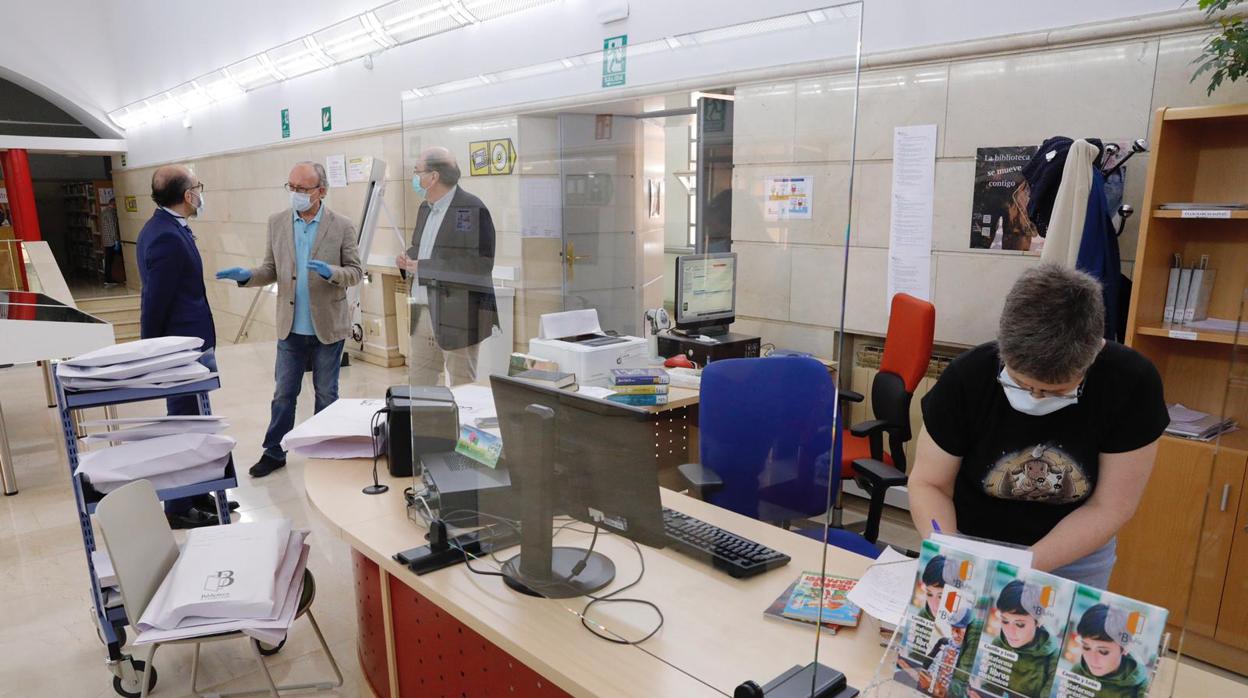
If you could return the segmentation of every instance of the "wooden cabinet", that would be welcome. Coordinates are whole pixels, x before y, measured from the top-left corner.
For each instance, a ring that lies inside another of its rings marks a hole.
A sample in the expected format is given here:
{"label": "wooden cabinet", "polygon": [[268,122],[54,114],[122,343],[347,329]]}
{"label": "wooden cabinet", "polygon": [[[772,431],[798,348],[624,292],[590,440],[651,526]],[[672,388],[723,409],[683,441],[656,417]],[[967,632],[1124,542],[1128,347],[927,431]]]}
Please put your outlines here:
{"label": "wooden cabinet", "polygon": [[[1248,285],[1248,213],[1160,210],[1164,203],[1248,202],[1248,104],[1201,108],[1162,108],[1155,114],[1152,148],[1134,274],[1126,342],[1152,360],[1162,376],[1167,402],[1235,419],[1242,427],[1248,427],[1248,334],[1163,322],[1171,263],[1177,253],[1189,268],[1205,255],[1217,273],[1208,308],[1209,318],[1234,321],[1244,317]],[[1169,608],[1172,631],[1183,631],[1183,653],[1241,673],[1248,673],[1248,484],[1248,430],[1224,435],[1218,443],[1203,443],[1163,436],[1155,467],[1136,515],[1119,534],[1118,562],[1110,583],[1111,590]]]}

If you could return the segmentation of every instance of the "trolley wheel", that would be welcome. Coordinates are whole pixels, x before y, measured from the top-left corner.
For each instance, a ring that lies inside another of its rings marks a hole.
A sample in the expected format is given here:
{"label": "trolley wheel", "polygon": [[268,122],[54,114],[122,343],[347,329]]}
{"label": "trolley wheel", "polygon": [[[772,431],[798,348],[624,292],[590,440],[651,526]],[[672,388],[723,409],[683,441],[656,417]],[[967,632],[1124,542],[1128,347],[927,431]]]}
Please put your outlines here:
{"label": "trolley wheel", "polygon": [[272,656],[278,654],[282,649],[286,643],[286,638],[283,638],[280,643],[270,648],[268,645],[257,640],[253,640],[259,652],[263,656]]}
{"label": "trolley wheel", "polygon": [[155,687],[157,680],[157,672],[154,666],[148,671],[145,661],[140,660],[130,660],[137,679],[127,681],[119,676],[113,678],[113,688],[117,694],[126,698],[140,698],[142,689],[142,680],[147,679],[149,692]]}

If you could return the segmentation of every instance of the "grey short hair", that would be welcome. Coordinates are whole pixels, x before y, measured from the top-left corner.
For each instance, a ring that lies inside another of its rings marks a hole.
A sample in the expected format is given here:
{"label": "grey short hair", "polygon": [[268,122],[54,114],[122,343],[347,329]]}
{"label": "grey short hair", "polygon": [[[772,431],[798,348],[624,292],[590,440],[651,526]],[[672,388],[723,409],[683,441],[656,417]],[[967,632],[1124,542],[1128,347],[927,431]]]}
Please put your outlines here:
{"label": "grey short hair", "polygon": [[461,171],[454,156],[445,148],[435,147],[424,151],[424,164],[429,171],[436,172],[439,176],[439,181],[448,187],[456,186],[461,176]]}
{"label": "grey short hair", "polygon": [[328,188],[328,181],[326,169],[321,163],[313,161],[301,161],[296,163],[296,166],[309,166],[313,168],[318,178],[318,187],[323,188]]}
{"label": "grey short hair", "polygon": [[1038,381],[1056,384],[1073,380],[1087,371],[1100,351],[1105,330],[1105,311],[1100,282],[1088,274],[1053,263],[1044,263],[1023,273],[1007,295],[999,324],[998,343],[1001,358],[1010,369]]}

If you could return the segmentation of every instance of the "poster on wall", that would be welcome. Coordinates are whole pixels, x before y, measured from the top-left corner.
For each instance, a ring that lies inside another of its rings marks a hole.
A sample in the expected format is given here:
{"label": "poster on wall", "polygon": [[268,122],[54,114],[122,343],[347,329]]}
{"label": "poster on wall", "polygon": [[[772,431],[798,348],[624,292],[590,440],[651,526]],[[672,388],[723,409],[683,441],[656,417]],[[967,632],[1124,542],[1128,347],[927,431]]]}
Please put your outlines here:
{"label": "poster on wall", "polygon": [[930,301],[932,235],[934,211],[934,177],[937,137],[937,126],[933,124],[898,127],[894,129],[894,152],[891,200],[889,256],[886,307],[890,307],[893,296],[897,293],[905,293]]}
{"label": "poster on wall", "polygon": [[1011,146],[1007,147],[986,147],[977,149],[969,245],[970,249],[1011,250],[1039,255],[1044,241],[1027,215],[1028,192],[1021,171],[1037,150],[1035,146]]}
{"label": "poster on wall", "polygon": [[325,167],[327,174],[328,186],[332,188],[337,187],[343,187],[347,186],[346,160],[345,155],[340,154],[336,155],[327,155],[325,161]]}
{"label": "poster on wall", "polygon": [[812,219],[813,176],[767,176],[765,186],[765,219],[770,221]]}
{"label": "poster on wall", "polygon": [[346,161],[346,181],[349,183],[355,183],[368,182],[371,176],[373,159],[371,156],[353,156]]}

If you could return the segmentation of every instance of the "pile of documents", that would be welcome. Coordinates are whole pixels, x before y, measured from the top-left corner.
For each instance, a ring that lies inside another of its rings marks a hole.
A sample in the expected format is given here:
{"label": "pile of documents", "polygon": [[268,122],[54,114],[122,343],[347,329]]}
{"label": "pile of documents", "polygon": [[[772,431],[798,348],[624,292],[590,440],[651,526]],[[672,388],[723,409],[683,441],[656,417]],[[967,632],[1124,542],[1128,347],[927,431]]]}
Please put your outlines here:
{"label": "pile of documents", "polygon": [[1199,441],[1211,441],[1220,434],[1236,430],[1238,426],[1233,419],[1220,417],[1186,407],[1180,404],[1167,405],[1171,422],[1164,432],[1172,435]]}
{"label": "pile of documents", "polygon": [[110,422],[135,421],[139,424],[130,428],[91,436],[83,440],[118,442],[113,446],[81,454],[77,471],[99,492],[106,493],[134,480],[147,479],[158,490],[185,486],[223,478],[231,452],[236,443],[233,438],[216,433],[228,426],[219,416],[197,417],[175,417],[131,418],[127,420],[100,420]]}
{"label": "pile of documents", "polygon": [[66,391],[104,390],[122,388],[171,388],[204,380],[214,375],[206,366],[197,361],[205,353],[199,350],[203,343],[202,338],[177,336],[146,339],[108,346],[61,362],[57,367],[57,374]]}
{"label": "pile of documents", "polygon": [[375,413],[385,407],[385,400],[340,398],[293,429],[281,440],[281,447],[285,450],[298,453],[310,458],[342,459],[374,457],[375,440],[371,433],[371,423]]}
{"label": "pile of documents", "polygon": [[139,632],[135,645],[162,642],[212,634],[240,631],[267,644],[276,645],[282,641],[298,610],[309,547],[304,542],[308,531],[292,530],[290,521],[282,519],[199,528],[188,531],[185,546],[136,625]]}

